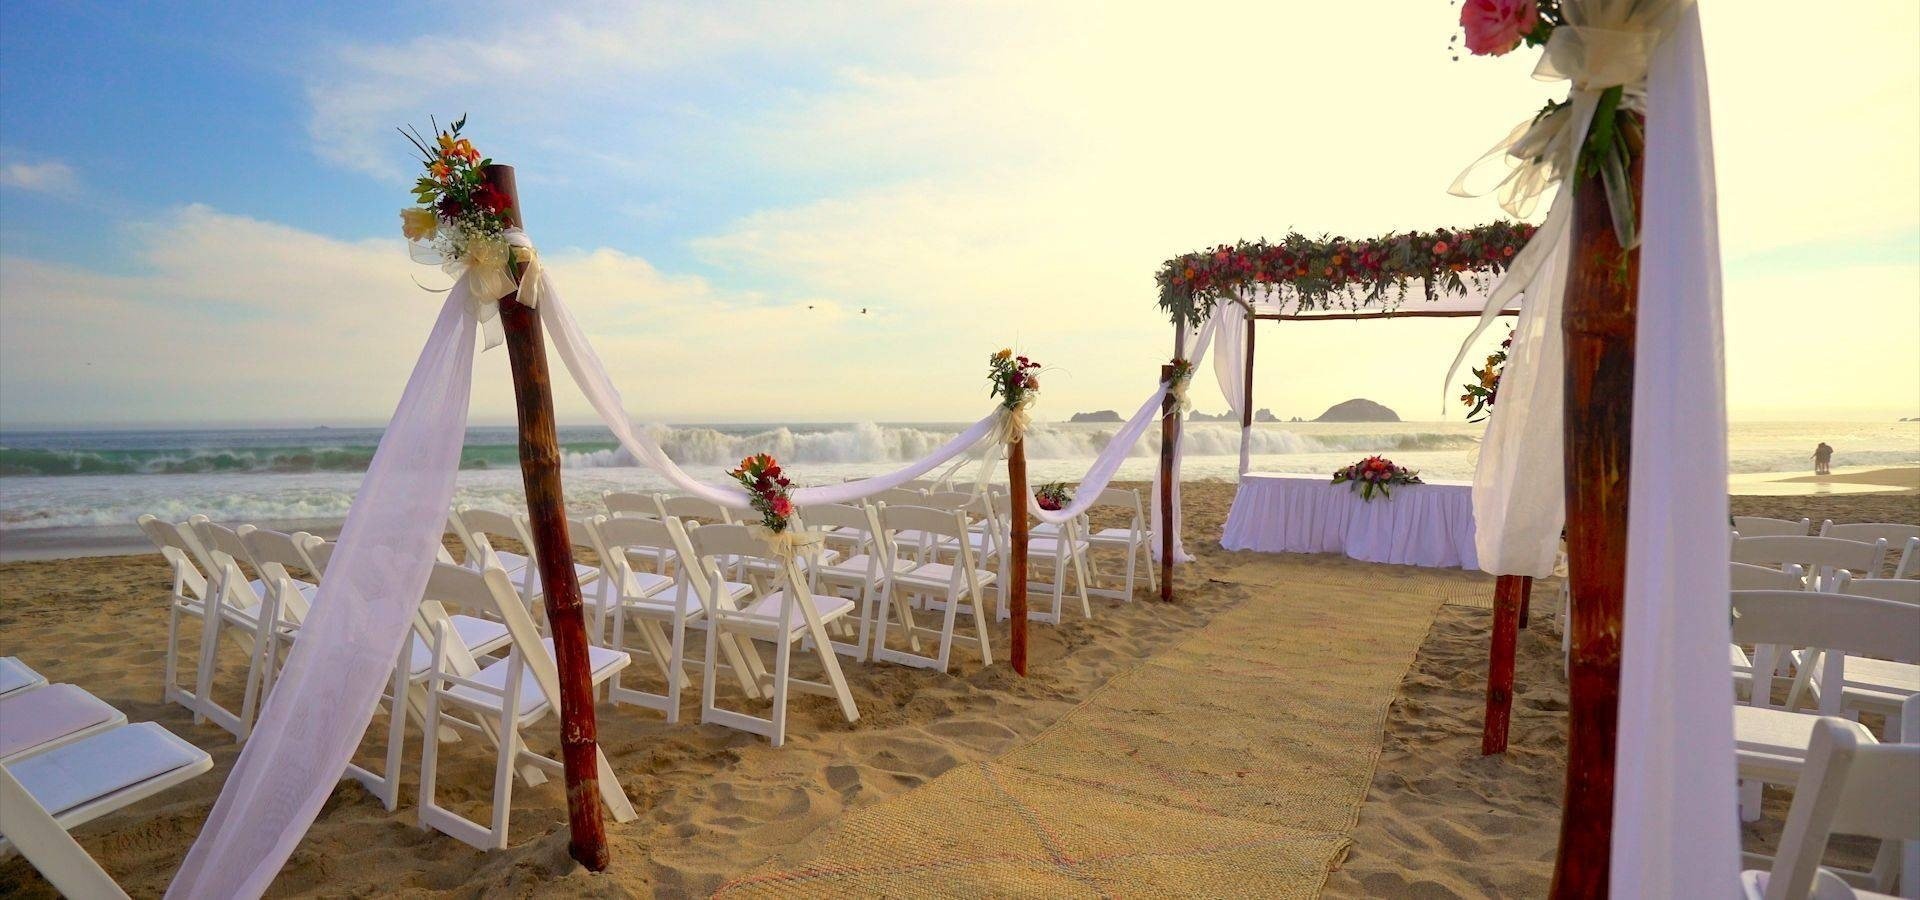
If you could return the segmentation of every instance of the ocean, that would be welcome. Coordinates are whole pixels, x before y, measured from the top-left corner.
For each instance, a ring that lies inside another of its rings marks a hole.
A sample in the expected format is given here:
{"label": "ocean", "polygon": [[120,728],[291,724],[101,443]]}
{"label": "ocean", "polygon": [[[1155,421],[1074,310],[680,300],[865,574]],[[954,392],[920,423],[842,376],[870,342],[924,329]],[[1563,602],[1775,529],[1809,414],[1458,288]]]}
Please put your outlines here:
{"label": "ocean", "polygon": [[[0,560],[144,550],[134,520],[146,512],[176,521],[198,513],[225,522],[251,522],[271,527],[330,528],[343,519],[380,436],[377,428],[0,432]],[[890,470],[933,449],[965,427],[956,423],[859,423],[798,425],[651,426],[667,453],[695,476],[722,482],[724,471],[748,453],[772,452],[802,484],[831,482]],[[1379,452],[1433,477],[1471,479],[1482,425],[1451,422],[1383,423],[1264,423],[1253,432],[1253,468],[1262,471],[1326,472],[1366,455]],[[1813,446],[1823,440],[1835,446],[1834,467],[1920,464],[1920,424],[1916,422],[1736,422],[1729,431],[1732,473],[1809,472]],[[602,427],[563,427],[564,479],[571,510],[597,510],[604,490],[669,490],[662,478],[636,465]],[[509,426],[469,428],[455,503],[506,510],[522,503],[515,430]],[[1111,437],[1116,425],[1043,423],[1029,437],[1030,478],[1037,482],[1077,479]],[[1186,479],[1232,480],[1237,470],[1238,427],[1220,423],[1185,423]],[[1133,451],[1119,478],[1147,480],[1157,459],[1157,427]]]}

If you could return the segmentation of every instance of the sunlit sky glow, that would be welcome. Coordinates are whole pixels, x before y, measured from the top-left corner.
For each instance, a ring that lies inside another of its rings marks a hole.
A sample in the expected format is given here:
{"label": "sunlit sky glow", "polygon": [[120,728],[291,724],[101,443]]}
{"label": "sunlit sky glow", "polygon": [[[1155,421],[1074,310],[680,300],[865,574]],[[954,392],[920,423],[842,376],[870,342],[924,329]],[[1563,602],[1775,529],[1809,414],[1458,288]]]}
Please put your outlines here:
{"label": "sunlit sky glow", "polygon": [[[1449,197],[1452,176],[1563,87],[1531,80],[1532,51],[1497,60],[1449,58],[1456,8],[1441,0],[1372,3],[988,4],[293,4],[266,13],[14,2],[0,31],[0,427],[380,423],[389,413],[439,304],[440,273],[408,261],[397,228],[413,171],[395,125],[470,113],[469,133],[488,155],[516,165],[529,229],[640,419],[675,422],[955,421],[981,414],[985,354],[1010,343],[1052,365],[1041,417],[1137,404],[1171,346],[1151,278],[1166,257],[1218,242],[1301,231],[1356,235],[1483,222],[1501,215],[1491,200]],[[1724,261],[1730,410],[1737,419],[1920,416],[1920,8],[1907,0],[1857,4],[1845,15],[1809,15],[1804,3],[1701,0],[1711,77]],[[1369,396],[1420,420],[1441,415],[1444,371],[1469,321],[1276,324],[1261,331],[1254,404],[1307,418],[1348,397]],[[506,422],[512,398],[502,350],[479,357],[473,417]],[[555,395],[563,422],[591,417],[578,392],[562,384]],[[1194,396],[1205,411],[1225,406],[1205,378]]]}

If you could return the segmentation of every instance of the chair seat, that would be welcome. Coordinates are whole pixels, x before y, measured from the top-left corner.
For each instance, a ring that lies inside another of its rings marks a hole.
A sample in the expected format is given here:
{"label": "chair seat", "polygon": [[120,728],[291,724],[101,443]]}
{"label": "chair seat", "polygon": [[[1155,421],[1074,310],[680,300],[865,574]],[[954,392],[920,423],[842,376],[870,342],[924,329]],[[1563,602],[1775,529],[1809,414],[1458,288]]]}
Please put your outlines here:
{"label": "chair seat", "polygon": [[[1101,530],[1089,536],[1087,542],[1097,546],[1115,547],[1131,547],[1136,543],[1135,536],[1132,530],[1127,528],[1110,527]],[[1139,536],[1139,541],[1144,543],[1147,539],[1147,533],[1143,530]]]}
{"label": "chair seat", "polygon": [[[835,564],[821,567],[820,573],[822,577],[831,580],[850,581],[856,583],[865,583],[870,570],[875,576],[884,576],[884,567],[874,560],[873,555],[864,553],[849,557]],[[916,566],[913,562],[895,557],[893,564],[893,572],[898,574],[910,571]]]}
{"label": "chair seat", "polygon": [[[1844,663],[1843,699],[1852,703],[1870,705],[1877,711],[1896,711],[1905,698],[1920,692],[1920,665],[1853,656],[1848,656]],[[1812,672],[1812,683],[1823,692],[1827,688],[1823,675],[1823,667],[1817,665]]]}
{"label": "chair seat", "polygon": [[[637,598],[647,597],[667,589],[675,582],[673,577],[652,572],[636,571],[631,573],[624,591],[626,602],[630,602]],[[610,596],[603,598],[597,590],[593,592],[583,592],[583,602],[588,605],[597,607],[611,603],[619,602],[620,598]]]}
{"label": "chair seat", "polygon": [[494,556],[501,566],[511,574],[516,574],[526,569],[531,561],[527,555],[504,551],[494,550]]}
{"label": "chair seat", "polygon": [[[1831,870],[1821,869],[1816,875],[1815,882],[1809,895],[1809,900],[1897,900],[1895,896],[1875,892],[1849,885]],[[1771,873],[1767,871],[1745,870],[1740,875],[1742,900],[1764,900]]]}
{"label": "chair seat", "polygon": [[[1739,775],[1773,783],[1790,783],[1798,774],[1805,761],[1815,725],[1821,716],[1736,703],[1734,725]],[[1877,743],[1872,734],[1860,724],[1848,722],[1864,743]]]}
{"label": "chair seat", "polygon": [[23,692],[0,701],[0,760],[28,750],[60,742],[105,725],[124,722],[126,717],[111,706],[83,689],[71,684],[54,684],[41,689]]}
{"label": "chair seat", "polygon": [[[527,582],[530,577],[532,584],[531,594],[540,595],[543,591],[540,576],[536,566],[530,569],[524,567],[518,570],[508,569],[509,579],[517,591],[523,595],[528,593]],[[583,585],[594,582],[602,572],[598,567],[576,564],[574,566],[577,583]]]}
{"label": "chair seat", "polygon": [[[954,566],[942,563],[930,563],[917,566],[909,572],[896,576],[896,583],[912,587],[944,590],[952,583],[956,570]],[[975,568],[974,573],[981,587],[991,584],[995,581],[995,572]]]}
{"label": "chair seat", "polygon": [[[666,589],[641,597],[628,597],[622,606],[631,611],[663,617],[670,617],[677,604],[689,617],[703,614],[704,610],[699,600],[698,593],[689,582],[671,583]],[[751,585],[730,581],[721,583],[728,598],[736,601],[750,594],[753,589]]]}
{"label": "chair seat", "polygon": [[[300,595],[311,604],[318,592],[319,585],[302,580],[294,579],[295,587]],[[259,579],[250,580],[249,585],[255,596],[265,599],[266,594],[266,587],[264,581]]]}
{"label": "chair seat", "polygon": [[[808,555],[795,554],[794,562],[801,572],[806,572],[816,565],[824,567],[833,565],[841,558],[838,551],[821,546],[814,554]],[[758,558],[749,558],[744,561],[743,567],[746,572],[759,575],[771,575],[775,573],[775,564],[769,560]]]}
{"label": "chair seat", "polygon": [[[143,722],[112,729],[8,764],[7,769],[50,814],[81,813],[85,820],[83,807],[111,798],[128,802],[211,768],[211,756],[152,722]],[[69,828],[80,821],[63,821]]]}
{"label": "chair seat", "polygon": [[[1029,542],[1028,554],[1030,558],[1052,558],[1061,552],[1062,539],[1055,537],[1032,537]],[[1067,544],[1069,554],[1077,554],[1083,552],[1087,549],[1088,543],[1083,539],[1076,539]]]}
{"label": "chair seat", "polygon": [[[598,685],[630,663],[631,659],[625,652],[603,647],[588,645],[589,665],[592,684]],[[522,721],[537,718],[548,710],[549,704],[531,667],[523,667],[519,690]],[[448,697],[468,706],[496,712],[504,707],[504,696],[465,685],[454,685],[445,692]],[[511,663],[510,659],[503,659],[488,664],[468,679],[491,688],[504,691]],[[542,641],[549,655],[553,655],[553,640],[549,638]]]}
{"label": "chair seat", "polygon": [[46,684],[46,679],[15,657],[0,657],[0,697],[6,696],[18,691]]}
{"label": "chair seat", "polygon": [[[449,615],[453,630],[463,644],[475,655],[485,654],[504,646],[510,639],[506,624],[497,621],[466,615]],[[432,664],[432,645],[415,634],[412,638],[409,658],[410,674],[417,675],[426,671]]]}
{"label": "chair seat", "polygon": [[[782,605],[785,601],[785,591],[773,591],[759,598],[744,608],[732,614],[735,618],[745,618],[771,626],[777,627]],[[817,616],[824,622],[839,618],[855,608],[853,601],[839,597],[823,595],[812,595],[812,603]],[[797,634],[805,630],[808,625],[805,616],[796,610],[790,624],[790,632]]]}

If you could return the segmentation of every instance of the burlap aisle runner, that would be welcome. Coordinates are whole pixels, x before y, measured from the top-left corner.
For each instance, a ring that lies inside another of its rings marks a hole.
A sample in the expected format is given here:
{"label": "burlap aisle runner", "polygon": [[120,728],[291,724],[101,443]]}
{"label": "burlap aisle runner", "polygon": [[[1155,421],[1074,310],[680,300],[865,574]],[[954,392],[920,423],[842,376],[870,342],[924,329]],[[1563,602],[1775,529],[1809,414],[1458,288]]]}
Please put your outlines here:
{"label": "burlap aisle runner", "polygon": [[1343,853],[1373,777],[1388,707],[1450,585],[1416,576],[1399,578],[1391,589],[1302,584],[1265,589],[1175,646],[1119,677],[1034,740],[993,761],[961,766],[908,793],[847,816],[808,860],[780,860],[720,887],[716,897],[908,896],[1202,896],[1311,897],[1319,894],[1329,869]]}

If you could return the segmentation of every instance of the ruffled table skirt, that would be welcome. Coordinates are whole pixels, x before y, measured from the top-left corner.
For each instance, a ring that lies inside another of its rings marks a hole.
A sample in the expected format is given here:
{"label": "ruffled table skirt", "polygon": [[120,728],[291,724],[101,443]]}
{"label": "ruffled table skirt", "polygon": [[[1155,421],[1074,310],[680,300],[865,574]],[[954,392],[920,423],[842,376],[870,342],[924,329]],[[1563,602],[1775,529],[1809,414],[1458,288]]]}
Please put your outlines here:
{"label": "ruffled table skirt", "polygon": [[1220,542],[1226,549],[1271,552],[1342,553],[1357,560],[1431,567],[1478,568],[1470,483],[1442,481],[1394,488],[1391,497],[1363,501],[1358,489],[1331,483],[1330,476],[1257,473],[1243,475]]}

